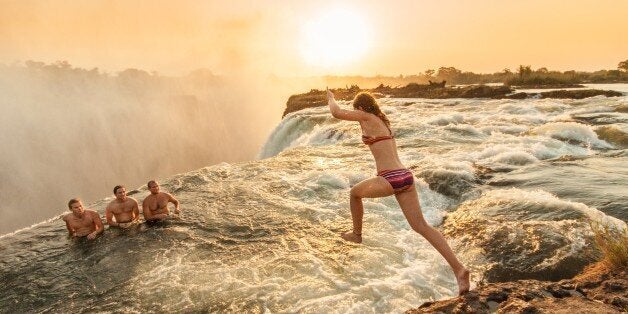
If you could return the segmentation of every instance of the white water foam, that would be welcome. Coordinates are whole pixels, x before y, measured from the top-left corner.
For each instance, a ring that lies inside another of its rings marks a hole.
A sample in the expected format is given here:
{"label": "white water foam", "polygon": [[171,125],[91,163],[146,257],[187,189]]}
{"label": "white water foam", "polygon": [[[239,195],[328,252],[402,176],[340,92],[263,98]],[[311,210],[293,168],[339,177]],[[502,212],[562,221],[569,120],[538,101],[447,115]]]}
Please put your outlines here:
{"label": "white water foam", "polygon": [[[6,300],[39,300],[28,296],[49,297],[64,312],[87,310],[76,301],[82,297],[91,311],[156,312],[301,312],[384,313],[404,311],[427,301],[455,295],[456,286],[452,271],[430,244],[410,228],[394,197],[364,200],[364,241],[361,246],[342,242],[338,234],[351,229],[349,191],[353,185],[374,175],[373,157],[361,142],[358,124],[331,118],[326,108],[312,108],[288,115],[273,132],[260,154],[265,159],[236,164],[221,164],[186,173],[161,182],[164,188],[174,193],[184,206],[183,220],[163,227],[150,227],[127,237],[108,230],[93,246],[65,245],[66,230],[57,220],[33,227],[33,233],[45,227],[52,231],[56,242],[56,251],[50,252],[39,246],[41,257],[30,259],[30,242],[10,235],[0,238],[7,243],[3,262],[12,265],[8,279],[34,276],[34,280],[11,281],[10,286],[28,287],[29,294],[10,296]],[[499,189],[483,184],[479,178],[484,166],[506,170],[499,174],[507,181],[510,169],[523,173],[554,166],[554,162],[545,160],[566,156],[606,158],[599,155],[604,146],[591,144],[596,138],[580,124],[556,124],[555,117],[589,106],[588,102],[533,100],[400,100],[386,99],[384,109],[392,122],[401,160],[415,172],[423,215],[430,224],[442,227],[489,205],[493,211],[482,212],[482,218],[495,216],[484,235],[497,235],[491,231],[506,230],[510,238],[525,235],[526,227],[574,228],[565,234],[571,242],[557,250],[557,260],[546,258],[539,263],[542,267],[554,265],[561,259],[582,250],[585,219],[608,221],[625,228],[625,224],[586,205],[567,201],[543,191],[516,189]],[[468,225],[449,239],[462,262],[475,271],[472,280],[480,279],[482,268],[496,260],[483,249],[471,248],[463,251],[465,237],[476,238],[475,225]],[[95,274],[94,288],[75,290],[76,280],[88,270]],[[429,188],[444,183],[458,184],[461,188],[449,197]],[[79,267],[71,276],[54,275],[56,267]],[[128,277],[108,269],[120,264],[129,265]],[[493,242],[497,251],[506,243],[519,243],[509,238]],[[44,294],[37,283],[53,281]],[[149,278],[144,274],[147,268],[158,273]],[[131,303],[119,302],[123,296],[138,301]],[[559,130],[576,130],[565,138]],[[106,200],[96,204],[96,210],[103,210]],[[531,250],[524,260],[539,252]],[[74,293],[72,303],[64,296]],[[143,187],[137,197],[147,194]]]}
{"label": "white water foam", "polygon": [[562,140],[569,141],[573,141],[600,149],[611,149],[615,147],[605,141],[598,139],[597,135],[591,127],[583,124],[572,122],[556,122],[554,123],[549,123],[531,130],[533,134],[543,135]]}

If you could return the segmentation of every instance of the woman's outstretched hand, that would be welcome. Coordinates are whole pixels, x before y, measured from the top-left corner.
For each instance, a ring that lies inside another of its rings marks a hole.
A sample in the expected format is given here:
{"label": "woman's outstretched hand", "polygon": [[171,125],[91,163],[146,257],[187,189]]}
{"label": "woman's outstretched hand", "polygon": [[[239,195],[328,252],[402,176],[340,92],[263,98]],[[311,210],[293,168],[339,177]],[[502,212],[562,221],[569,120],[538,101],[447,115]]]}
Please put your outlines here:
{"label": "woman's outstretched hand", "polygon": [[333,92],[327,88],[326,90],[327,92],[327,99],[328,103],[335,100]]}
{"label": "woman's outstretched hand", "polygon": [[334,95],[328,88],[326,89],[327,95],[327,102],[331,113],[334,117],[338,118],[338,113],[341,111],[340,108],[336,102],[334,96]]}

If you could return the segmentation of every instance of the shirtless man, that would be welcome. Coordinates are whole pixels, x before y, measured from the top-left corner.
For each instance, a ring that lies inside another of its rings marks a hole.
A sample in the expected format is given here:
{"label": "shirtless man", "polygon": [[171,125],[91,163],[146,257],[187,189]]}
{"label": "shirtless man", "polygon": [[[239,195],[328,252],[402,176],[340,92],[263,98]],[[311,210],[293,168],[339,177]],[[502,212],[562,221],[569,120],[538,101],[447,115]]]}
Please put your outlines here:
{"label": "shirtless man", "polygon": [[[113,190],[116,198],[107,205],[105,213],[107,222],[110,226],[115,226],[123,228],[127,228],[139,222],[139,209],[138,202],[134,199],[126,196],[126,190],[124,186],[118,185]],[[115,216],[115,222],[113,219]]]}
{"label": "shirtless man", "polygon": [[168,202],[173,203],[175,207],[174,213],[178,215],[180,213],[179,204],[178,200],[174,198],[170,193],[160,192],[159,185],[155,180],[150,180],[147,185],[151,194],[146,197],[143,201],[143,211],[144,217],[146,221],[152,221],[163,220],[169,216]]}
{"label": "shirtless man", "polygon": [[62,219],[66,224],[67,230],[72,237],[82,237],[86,236],[89,240],[95,239],[97,235],[103,232],[104,226],[98,213],[92,210],[86,210],[84,209],[80,199],[74,198],[69,201],[68,205],[69,209],[72,213],[64,215]]}

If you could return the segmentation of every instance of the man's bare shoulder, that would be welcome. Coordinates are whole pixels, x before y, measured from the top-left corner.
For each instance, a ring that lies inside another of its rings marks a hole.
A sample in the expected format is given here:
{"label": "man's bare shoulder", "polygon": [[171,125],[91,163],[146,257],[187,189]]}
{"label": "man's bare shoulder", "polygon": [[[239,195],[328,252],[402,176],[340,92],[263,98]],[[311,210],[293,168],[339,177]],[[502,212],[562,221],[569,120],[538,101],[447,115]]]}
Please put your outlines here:
{"label": "man's bare shoulder", "polygon": [[152,199],[153,197],[154,199],[154,195],[152,194],[150,194],[146,196],[143,200],[143,202],[145,202]]}
{"label": "man's bare shoulder", "polygon": [[131,197],[127,197],[127,200],[131,202],[130,203],[134,204],[138,204],[138,203],[136,199]]}
{"label": "man's bare shoulder", "polygon": [[160,191],[159,196],[169,198],[174,197],[169,193],[165,192],[161,192]]}
{"label": "man's bare shoulder", "polygon": [[88,213],[93,216],[97,216],[100,217],[100,215],[94,210],[90,209],[86,209],[85,212]]}
{"label": "man's bare shoulder", "polygon": [[70,215],[72,215],[70,212],[69,214],[65,214],[60,217],[62,219],[60,220],[67,221],[70,219]]}

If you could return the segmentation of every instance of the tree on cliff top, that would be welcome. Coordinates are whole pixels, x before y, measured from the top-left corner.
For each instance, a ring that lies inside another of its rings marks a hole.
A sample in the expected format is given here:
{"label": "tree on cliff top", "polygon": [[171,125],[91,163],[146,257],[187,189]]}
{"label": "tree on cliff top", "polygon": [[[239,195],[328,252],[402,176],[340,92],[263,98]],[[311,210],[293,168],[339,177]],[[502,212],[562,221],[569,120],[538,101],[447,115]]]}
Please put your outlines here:
{"label": "tree on cliff top", "polygon": [[520,78],[527,77],[525,76],[530,76],[532,72],[531,66],[530,65],[524,66],[525,65],[520,65],[518,69],[518,73]]}
{"label": "tree on cliff top", "polygon": [[589,222],[594,235],[594,241],[603,254],[603,262],[612,269],[626,269],[628,266],[628,229],[623,229],[609,226],[598,221]]}
{"label": "tree on cliff top", "polygon": [[628,72],[628,58],[627,60],[619,62],[618,67],[619,70],[624,70],[622,71]]}
{"label": "tree on cliff top", "polygon": [[454,67],[440,67],[436,75],[439,78],[443,79],[450,80],[457,77],[458,76],[462,73],[462,71],[457,69]]}

